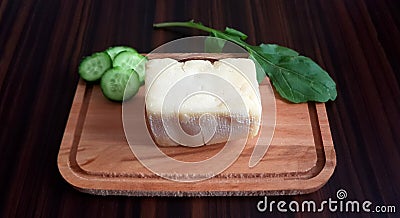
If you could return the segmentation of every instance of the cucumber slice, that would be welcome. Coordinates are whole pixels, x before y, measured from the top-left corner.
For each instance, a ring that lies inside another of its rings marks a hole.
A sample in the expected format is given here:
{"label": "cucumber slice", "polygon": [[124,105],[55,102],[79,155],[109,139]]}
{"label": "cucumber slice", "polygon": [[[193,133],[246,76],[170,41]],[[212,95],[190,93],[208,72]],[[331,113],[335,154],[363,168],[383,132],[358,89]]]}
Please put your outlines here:
{"label": "cucumber slice", "polygon": [[121,52],[125,51],[129,51],[137,53],[138,52],[134,49],[130,47],[124,46],[114,46],[116,47],[111,47],[106,50],[107,54],[109,55],[112,60]]}
{"label": "cucumber slice", "polygon": [[105,71],[112,67],[112,62],[108,54],[107,54],[103,52],[98,52],[100,53],[94,53],[94,54],[83,59],[79,66],[78,72],[83,79],[87,81],[95,81],[101,78]]}
{"label": "cucumber slice", "polygon": [[113,61],[113,67],[119,66],[126,69],[133,69],[138,74],[140,82],[142,85],[144,83],[145,73],[145,66],[146,58],[138,53],[136,52],[127,51],[123,51],[116,56]]}
{"label": "cucumber slice", "polygon": [[121,67],[115,67],[106,71],[104,75],[102,76],[100,85],[104,96],[111,100],[117,101],[121,101],[126,100],[134,96],[137,92],[140,87],[140,82],[137,74],[131,69],[125,69]]}

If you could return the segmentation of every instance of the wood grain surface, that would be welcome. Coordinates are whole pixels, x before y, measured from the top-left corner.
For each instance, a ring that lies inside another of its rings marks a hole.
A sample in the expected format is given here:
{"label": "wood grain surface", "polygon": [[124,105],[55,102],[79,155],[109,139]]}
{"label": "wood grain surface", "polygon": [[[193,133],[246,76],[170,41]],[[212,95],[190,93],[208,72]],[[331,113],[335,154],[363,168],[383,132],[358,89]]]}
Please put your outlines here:
{"label": "wood grain surface", "polygon": [[[145,197],[104,197],[88,195],[77,191],[64,181],[57,169],[57,155],[78,81],[77,66],[82,57],[114,45],[125,44],[145,53],[166,42],[185,36],[203,34],[189,29],[155,30],[151,27],[153,22],[196,20],[216,28],[233,27],[248,34],[248,43],[276,43],[290,47],[313,59],[329,72],[338,85],[338,99],[326,105],[337,157],[337,167],[331,179],[322,189],[308,195],[268,197],[269,201],[297,201],[312,200],[319,202],[335,197],[338,189],[347,190],[347,199],[370,200],[375,205],[396,205],[399,212],[400,184],[400,86],[400,2],[396,0],[329,0],[325,1],[311,0],[198,1],[161,0],[147,1],[128,0],[124,1],[89,0],[85,1],[24,0],[1,0],[0,8],[0,217],[130,217],[135,216],[182,217],[193,216],[214,217],[235,216],[239,217],[272,216],[314,217],[313,213],[282,213],[277,211],[260,213],[256,206],[261,197],[223,197],[189,198]],[[355,213],[332,213],[326,210],[318,216],[360,216]],[[386,216],[399,217],[398,213],[362,213],[363,216]]]}

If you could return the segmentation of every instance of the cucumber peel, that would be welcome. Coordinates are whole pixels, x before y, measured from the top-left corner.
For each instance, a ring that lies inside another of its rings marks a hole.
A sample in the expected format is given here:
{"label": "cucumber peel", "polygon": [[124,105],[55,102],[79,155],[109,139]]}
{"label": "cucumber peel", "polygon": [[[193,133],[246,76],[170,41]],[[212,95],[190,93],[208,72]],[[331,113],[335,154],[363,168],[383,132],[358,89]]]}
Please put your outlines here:
{"label": "cucumber peel", "polygon": [[99,53],[94,53],[94,54],[83,59],[79,66],[78,70],[81,77],[85,80],[91,82],[99,80],[105,72],[107,70],[112,66],[111,58],[104,52],[97,52]]}
{"label": "cucumber peel", "polygon": [[145,64],[146,58],[138,53],[135,49],[125,46],[115,46],[109,48],[102,52],[97,52],[83,59],[78,68],[78,72],[82,79],[89,82],[92,82],[100,80],[101,89],[105,97],[113,101],[124,101],[134,96],[138,91],[140,87],[144,82]]}
{"label": "cucumber peel", "polygon": [[108,48],[105,52],[109,55],[112,60],[120,53],[124,51],[129,51],[137,53],[138,52],[134,49],[130,47],[126,46],[116,46]]}
{"label": "cucumber peel", "polygon": [[117,67],[118,66],[127,69],[132,69],[138,74],[141,84],[145,83],[144,82],[145,76],[145,66],[146,58],[140,54],[136,52],[128,51],[124,51],[122,52],[121,52],[114,58],[113,63],[113,67]]}
{"label": "cucumber peel", "polygon": [[113,67],[105,72],[101,80],[100,85],[104,96],[111,100],[116,101],[123,101],[129,99],[135,95],[138,91],[140,87],[140,83],[138,75],[131,69],[127,69],[120,67]]}

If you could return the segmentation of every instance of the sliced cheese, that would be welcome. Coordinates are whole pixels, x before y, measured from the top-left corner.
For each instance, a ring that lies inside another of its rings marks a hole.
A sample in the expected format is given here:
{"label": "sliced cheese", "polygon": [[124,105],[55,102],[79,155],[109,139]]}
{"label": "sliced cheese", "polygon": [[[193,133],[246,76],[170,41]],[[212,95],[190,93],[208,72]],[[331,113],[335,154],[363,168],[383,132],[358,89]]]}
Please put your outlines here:
{"label": "sliced cheese", "polygon": [[169,58],[149,60],[146,65],[146,77],[145,81],[146,91],[146,110],[149,127],[157,144],[163,146],[183,145],[188,146],[197,146],[220,143],[239,138],[256,136],[259,130],[262,109],[256,76],[255,66],[252,60],[243,58],[228,58],[213,62],[205,60],[190,60],[182,63]]}

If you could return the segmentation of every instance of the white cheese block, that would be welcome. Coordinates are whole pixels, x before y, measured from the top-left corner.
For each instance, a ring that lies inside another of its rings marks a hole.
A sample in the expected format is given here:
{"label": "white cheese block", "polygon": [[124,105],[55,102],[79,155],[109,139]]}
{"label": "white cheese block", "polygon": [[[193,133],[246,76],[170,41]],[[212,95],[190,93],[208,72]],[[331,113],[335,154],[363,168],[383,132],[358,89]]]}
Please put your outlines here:
{"label": "white cheese block", "polygon": [[213,62],[205,60],[190,60],[182,63],[169,58],[149,60],[146,65],[146,76],[145,80],[146,92],[146,109],[148,125],[156,143],[161,146],[183,145],[188,146],[197,146],[220,143],[246,137],[250,138],[258,135],[262,111],[255,66],[252,60],[244,58],[228,58]]}

